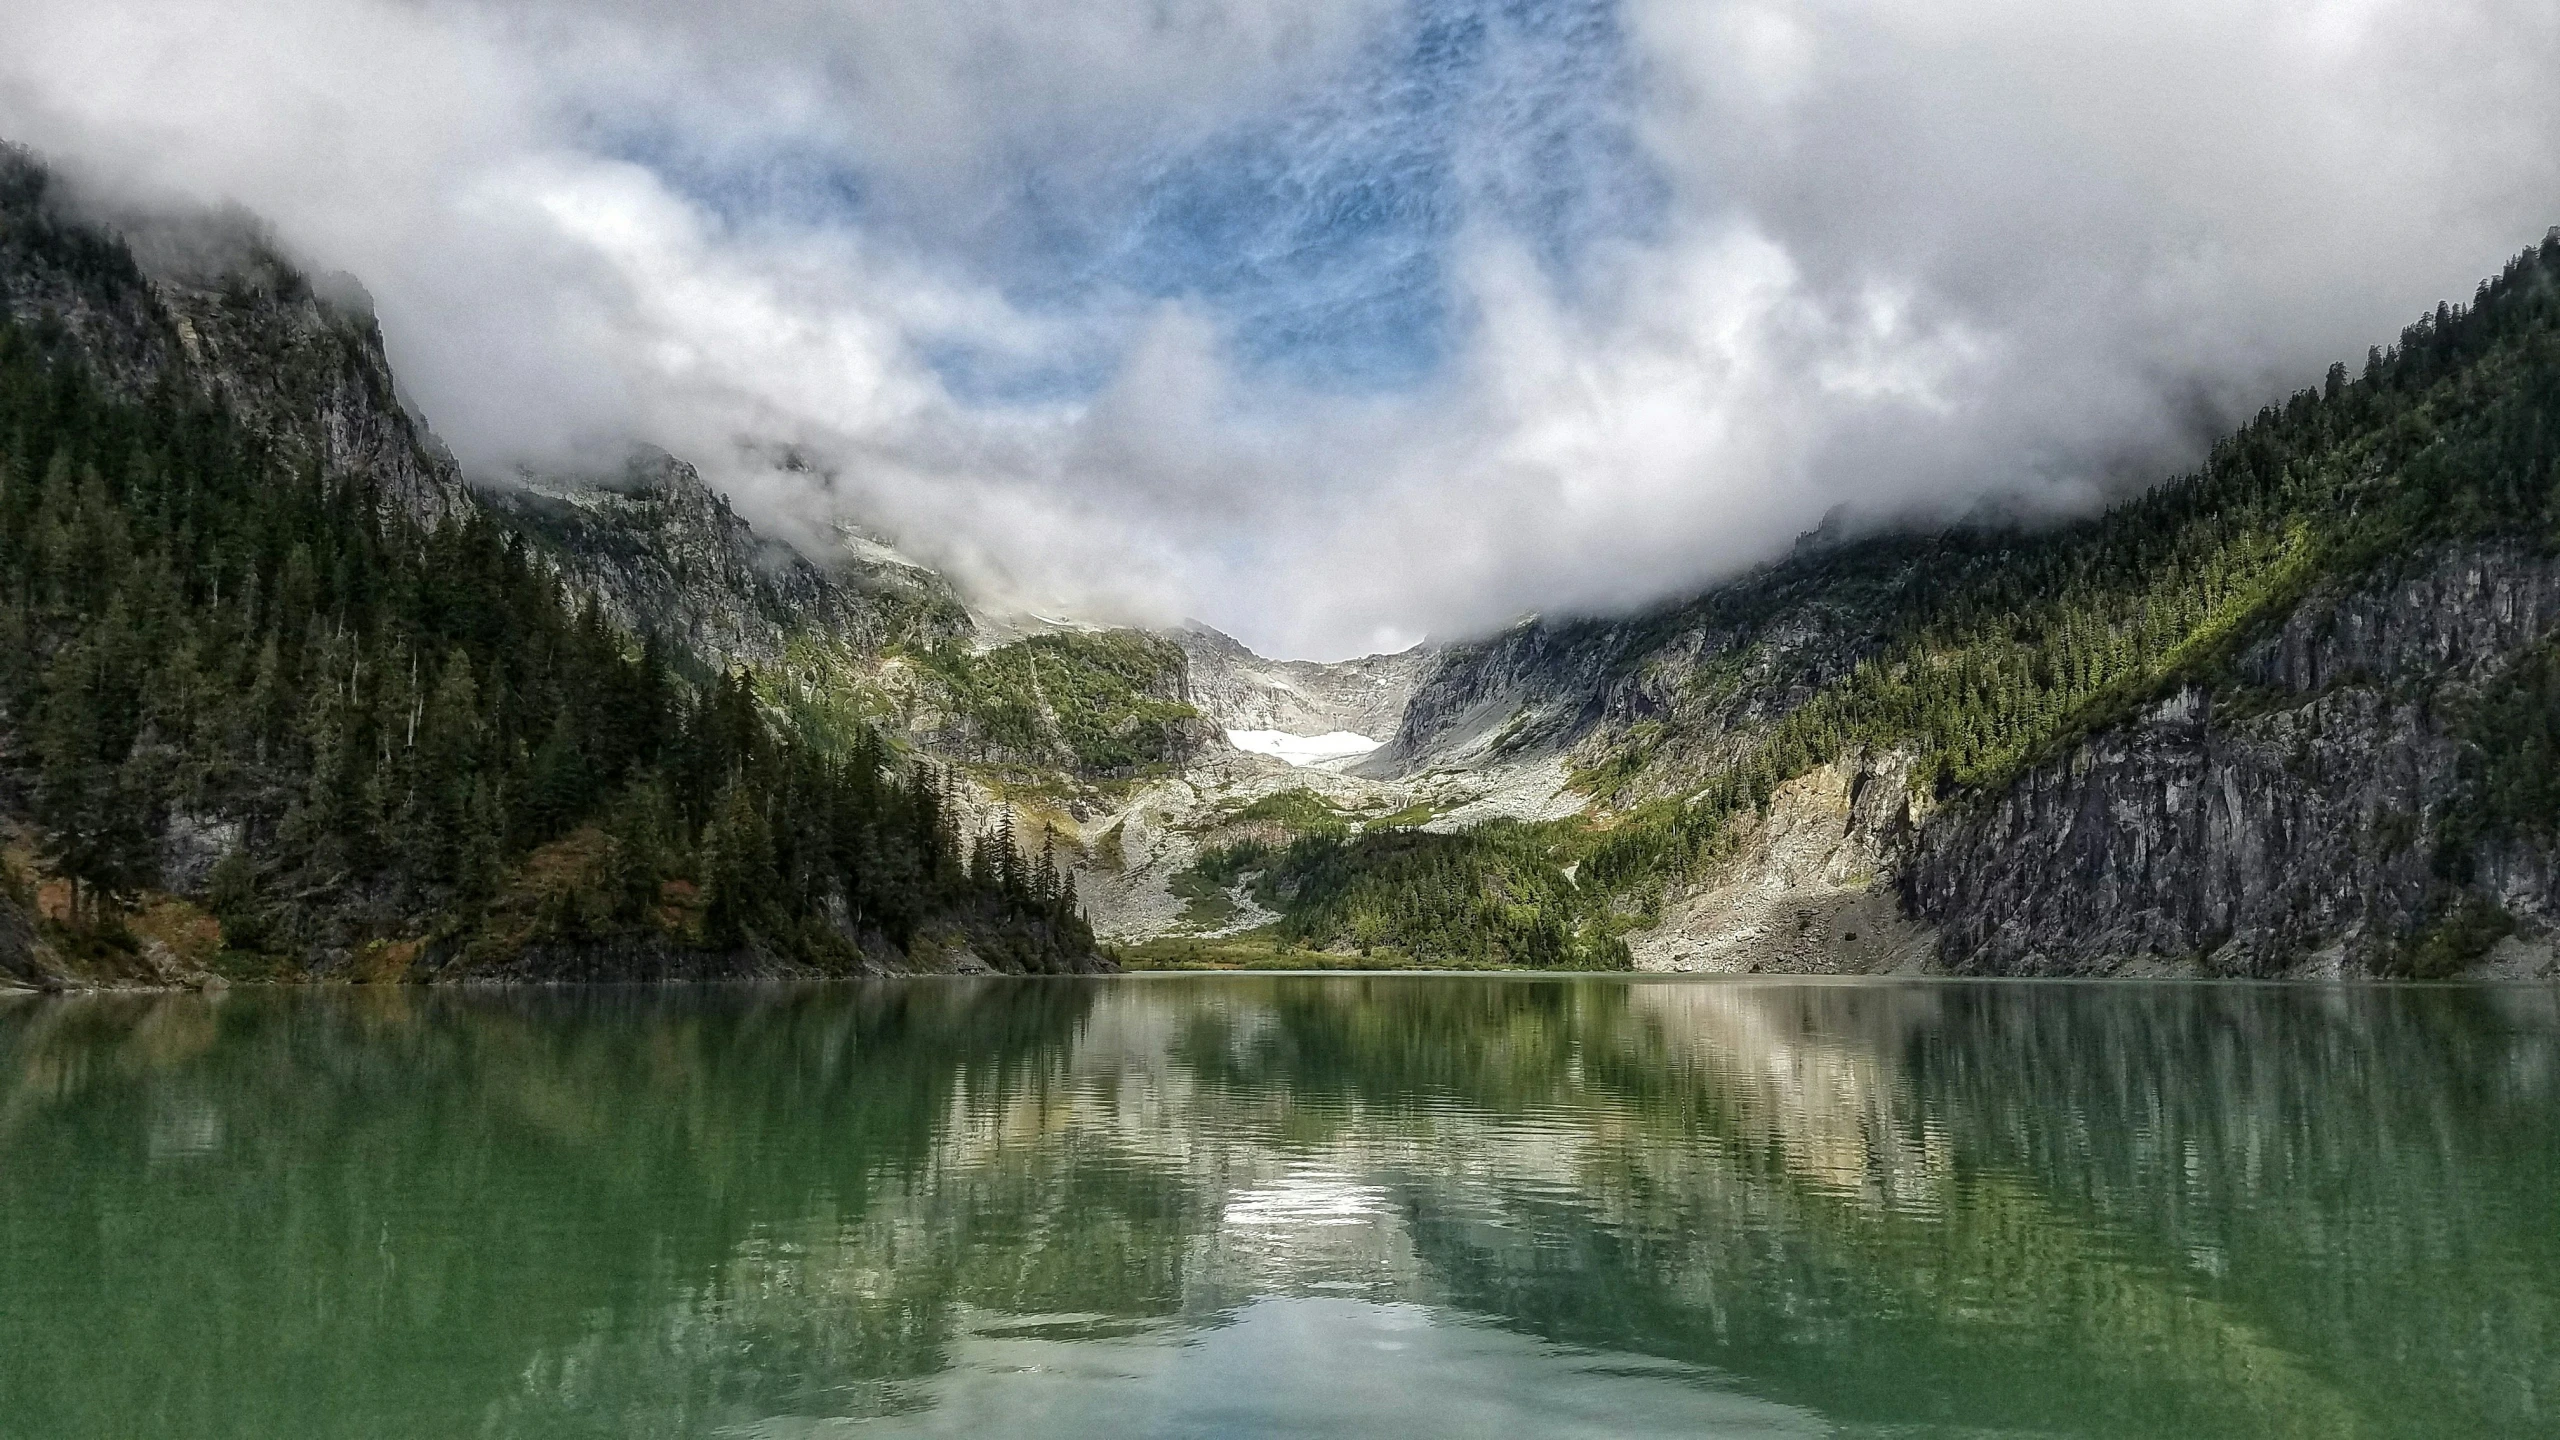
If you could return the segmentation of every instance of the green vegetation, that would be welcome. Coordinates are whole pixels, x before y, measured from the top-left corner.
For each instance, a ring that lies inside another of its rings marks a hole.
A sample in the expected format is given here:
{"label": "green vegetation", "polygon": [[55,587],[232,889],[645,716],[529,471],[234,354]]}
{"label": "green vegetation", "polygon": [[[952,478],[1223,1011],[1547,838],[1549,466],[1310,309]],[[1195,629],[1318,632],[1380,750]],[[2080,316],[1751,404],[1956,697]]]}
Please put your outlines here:
{"label": "green vegetation", "polygon": [[2398,969],[2409,978],[2433,980],[2453,977],[2485,956],[2499,941],[2514,932],[2515,920],[2501,907],[2475,895],[2463,894],[2447,897],[2439,915],[2406,943]]}
{"label": "green vegetation", "polygon": [[2448,838],[2456,849],[2440,858],[2440,868],[2453,869],[2467,865],[2470,845],[2485,836],[2521,835],[2547,843],[2560,840],[2560,644],[2547,643],[2532,650],[2465,718],[2461,732],[2471,745],[2471,768],[2465,777],[2474,802],[2456,813],[2461,826]]}
{"label": "green vegetation", "polygon": [[780,714],[791,729],[820,745],[837,749],[851,748],[866,731],[895,736],[899,730],[898,705],[875,678],[873,658],[842,638],[803,631],[788,642],[779,664],[755,672],[759,696],[764,705]]}
{"label": "green vegetation", "polygon": [[1394,829],[1417,829],[1429,823],[1439,812],[1430,801],[1421,801],[1395,812],[1376,817],[1365,822],[1365,829],[1372,832]]}
{"label": "green vegetation", "polygon": [[1229,891],[1230,882],[1222,883],[1195,867],[1174,876],[1169,884],[1169,893],[1186,902],[1181,922],[1185,929],[1193,931],[1214,930],[1231,923],[1241,911]]}
{"label": "green vegetation", "polygon": [[[1284,912],[1283,932],[1311,943],[1381,945],[1528,963],[1609,963],[1612,930],[1649,914],[1667,882],[1697,873],[1729,850],[1734,822],[1764,807],[1778,786],[1844,754],[1900,748],[1916,755],[1915,782],[1943,801],[1999,790],[2026,768],[2188,684],[2242,691],[2230,660],[2320,586],[2351,583],[2447,541],[2500,536],[2560,544],[2560,233],[2516,258],[2465,307],[2440,306],[2351,376],[2343,365],[2215,446],[2202,468],[2089,520],[2039,531],[1995,527],[1882,538],[1801,555],[1647,621],[1587,630],[1591,644],[1613,632],[1626,670],[1662,663],[1658,647],[1684,632],[1735,637],[1695,662],[1668,715],[1628,727],[1575,780],[1615,812],[1606,823],[1492,827],[1467,836],[1316,837],[1285,848],[1241,845],[1202,861],[1211,875],[1263,870],[1263,901]],[[2560,663],[2544,659],[2474,718],[2481,800],[2462,844],[2523,829],[2544,833],[2560,809]],[[1826,617],[1845,635],[1838,657],[1792,674],[1761,631],[1788,613]],[[2492,924],[2462,911],[2440,925],[2416,965],[2484,947]],[[2438,860],[2450,887],[2469,859],[2459,846]]]}
{"label": "green vegetation", "polygon": [[1213,829],[1250,828],[1266,829],[1292,835],[1335,835],[1347,832],[1348,822],[1343,811],[1321,795],[1303,786],[1270,793],[1214,820]]}
{"label": "green vegetation", "polygon": [[1223,886],[1257,873],[1255,898],[1284,917],[1272,932],[1280,939],[1314,949],[1367,952],[1389,949],[1420,963],[1549,969],[1624,969],[1631,963],[1606,894],[1579,886],[1565,872],[1572,827],[1495,822],[1455,835],[1391,829],[1349,837],[1333,833],[1309,834],[1279,848],[1251,840],[1204,854],[1193,872]]}
{"label": "green vegetation", "polygon": [[1161,937],[1112,949],[1113,957],[1128,971],[1325,971],[1380,972],[1427,970],[1469,971],[1510,968],[1469,957],[1424,957],[1393,948],[1347,951],[1310,948],[1286,937],[1278,924],[1236,934],[1212,937]]}
{"label": "green vegetation", "polygon": [[1091,856],[1094,864],[1106,872],[1117,873],[1126,868],[1124,824],[1123,820],[1116,820],[1091,846]]}
{"label": "green vegetation", "polygon": [[1046,633],[975,655],[955,641],[919,653],[915,658],[946,689],[952,708],[969,721],[980,757],[1061,757],[1084,775],[1128,777],[1177,764],[1188,752],[1199,711],[1178,699],[1186,661],[1173,642],[1134,631]]}
{"label": "green vegetation", "polygon": [[122,943],[124,913],[157,876],[156,843],[174,813],[237,823],[240,839],[216,867],[206,894],[228,949],[305,955],[417,940],[446,961],[501,963],[533,943],[613,940],[849,966],[866,937],[903,945],[927,929],[963,929],[988,957],[1033,968],[1069,965],[1092,951],[1070,887],[1008,849],[965,861],[935,774],[894,765],[871,730],[824,744],[771,720],[744,674],[691,683],[656,644],[637,646],[569,603],[522,546],[480,519],[422,534],[369,488],[278,463],[231,417],[169,386],[134,402],[96,384],[57,328],[0,324],[0,755],[8,788],[29,797],[44,861],[71,886],[65,940]]}

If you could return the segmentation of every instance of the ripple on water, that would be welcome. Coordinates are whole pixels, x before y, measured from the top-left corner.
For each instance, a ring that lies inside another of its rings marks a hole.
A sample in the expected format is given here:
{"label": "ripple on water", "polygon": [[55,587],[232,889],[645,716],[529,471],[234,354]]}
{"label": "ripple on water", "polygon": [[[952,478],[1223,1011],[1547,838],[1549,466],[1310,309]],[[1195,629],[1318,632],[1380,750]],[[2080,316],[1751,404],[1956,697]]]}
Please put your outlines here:
{"label": "ripple on water", "polygon": [[673,1437],[866,1433],[2296,1436],[2545,1433],[2560,1407],[2560,1008],[2512,989],[1633,983],[1607,979],[1211,979],[405,995],[396,1011],[331,993],[0,1005],[0,1425],[13,1439],[160,1433]]}

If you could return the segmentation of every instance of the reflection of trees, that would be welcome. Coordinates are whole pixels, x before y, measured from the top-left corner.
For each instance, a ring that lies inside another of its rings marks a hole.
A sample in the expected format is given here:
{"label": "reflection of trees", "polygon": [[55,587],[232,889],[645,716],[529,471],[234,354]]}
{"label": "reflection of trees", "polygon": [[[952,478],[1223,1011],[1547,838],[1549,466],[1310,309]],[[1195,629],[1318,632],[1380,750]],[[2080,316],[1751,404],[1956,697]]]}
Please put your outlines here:
{"label": "reflection of trees", "polygon": [[[2440,1216],[2463,1180],[2522,1197],[2555,1168],[2550,1017],[2519,1024],[2513,995],[2053,987],[1523,986],[1462,997],[1424,983],[1376,982],[1365,995],[1313,988],[1272,1001],[1276,1021],[1195,1067],[1244,1093],[1298,1088],[1344,1093],[1448,1127],[1465,1115],[1522,1132],[1493,1183],[1409,1174],[1412,1240],[1452,1301],[1558,1339],[1706,1363],[1767,1394],[1847,1418],[2141,1433],[2444,1433],[2446,1390],[2484,1432],[2522,1422],[2553,1383],[2551,1292],[2514,1279],[2559,1274],[2548,1212],[2462,1203],[2461,1256]],[[1417,1060],[1464,1013],[1486,1028],[1450,1056]]]}
{"label": "reflection of trees", "polygon": [[[868,989],[193,997],[0,1006],[0,1395],[0,1410],[71,1430],[350,1431],[426,1415],[505,1432],[683,1435],[758,1416],[886,1413],[922,1403],[973,1327],[1079,1336],[1215,1315],[1248,1295],[1360,1275],[1371,1295],[1448,1303],[1548,1338],[1708,1366],[1742,1388],[1853,1423],[2130,1434],[2522,1432],[2560,1385],[2549,1177],[2560,1173],[2560,1019],[2547,992],[2303,991],[2231,987],[1784,985],[1223,977],[1199,982],[915,984]],[[1319,1171],[1383,1194],[1374,1223],[1296,1235],[1229,1224],[1229,1206]],[[122,1388],[79,1380],[97,1355],[145,1357]]]}
{"label": "reflection of trees", "polygon": [[2560,1169],[2560,1002],[2550,989],[2303,990],[2161,986],[2139,1006],[2108,1006],[2105,992],[2074,986],[2035,990],[2026,1004],[1980,988],[1951,991],[1947,1022],[1919,1039],[1908,1062],[1918,1094],[1981,1171],[2019,1175],[2057,1206],[2085,1216],[2251,1322],[2347,1401],[2367,1432],[2527,1434],[2560,1391],[2560,1209],[2548,1186]]}
{"label": "reflection of trees", "polygon": [[1192,1007],[1179,1051],[1186,1068],[1233,1099],[1279,1094],[1293,1102],[1342,1098],[1377,1107],[1461,1097],[1474,1106],[1507,1110],[1568,1099],[1576,1038],[1595,1007],[1616,1015],[1624,1005],[1623,988],[1528,980],[1490,980],[1402,977],[1380,979],[1228,981],[1224,987],[1240,1005]]}
{"label": "reflection of trees", "polygon": [[[475,1418],[525,1372],[528,1350],[557,1355],[614,1317],[653,1312],[672,1294],[705,1295],[773,1218],[832,1215],[849,1224],[923,1164],[956,1096],[1014,1090],[1057,1067],[1093,996],[1085,986],[950,983],[869,989],[423,993],[93,999],[0,1009],[0,1293],[0,1318],[0,1409],[43,1433],[164,1433],[178,1416],[193,1433],[328,1433],[314,1416],[369,1433],[419,1433],[419,1416]],[[846,1312],[826,1343],[877,1371],[929,1369],[939,1321],[923,1306]],[[152,1153],[176,1109],[178,1135],[210,1139],[200,1154]],[[693,1372],[701,1388],[757,1384],[750,1368]],[[99,1356],[131,1363],[121,1384],[96,1382]]]}

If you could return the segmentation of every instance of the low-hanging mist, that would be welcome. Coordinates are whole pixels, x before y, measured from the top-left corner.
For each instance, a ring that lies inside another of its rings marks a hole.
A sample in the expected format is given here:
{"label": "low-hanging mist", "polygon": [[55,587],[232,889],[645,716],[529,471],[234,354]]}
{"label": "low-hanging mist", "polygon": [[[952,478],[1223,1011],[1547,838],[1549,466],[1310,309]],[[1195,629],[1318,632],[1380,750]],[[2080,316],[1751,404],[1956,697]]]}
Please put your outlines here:
{"label": "low-hanging mist", "polygon": [[2079,507],[2187,461],[2219,426],[2453,298],[2560,213],[2560,11],[2519,0],[1908,6],[1661,0],[1155,0],[791,3],[715,15],[664,1],[246,0],[134,4],[25,0],[0,51],[0,126],[114,206],[245,205],[308,263],[363,278],[414,401],[476,471],[579,465],[638,439],[693,457],[753,516],[790,534],[848,518],[890,533],[991,601],[1119,619],[1204,618],[1270,652],[1330,655],[1485,629],[1524,611],[1608,610],[1690,588],[1773,553],[1837,506],[1877,517]]}

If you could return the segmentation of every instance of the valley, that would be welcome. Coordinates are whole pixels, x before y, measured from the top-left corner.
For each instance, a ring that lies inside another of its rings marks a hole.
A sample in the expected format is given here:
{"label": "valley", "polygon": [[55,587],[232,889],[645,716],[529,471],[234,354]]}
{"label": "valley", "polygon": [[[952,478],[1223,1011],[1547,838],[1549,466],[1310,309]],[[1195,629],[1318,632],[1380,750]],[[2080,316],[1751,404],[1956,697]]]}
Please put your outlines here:
{"label": "valley", "polygon": [[1553,619],[1336,663],[1269,659],[1197,621],[1152,632],[986,610],[886,537],[847,524],[789,541],[738,512],[687,459],[644,448],[594,474],[467,474],[404,402],[360,289],[303,276],[239,221],[210,243],[63,211],[32,158],[0,155],[0,274],[13,386],[0,488],[8,671],[0,677],[0,810],[9,838],[0,968],[21,984],[202,984],[251,979],[665,978],[1202,964],[1851,972],[2415,976],[2559,974],[2560,842],[2549,760],[2560,747],[2560,231],[2480,288],[2224,438],[2200,467],[2079,521],[1908,530],[1827,525],[1758,570],[1640,614]]}

